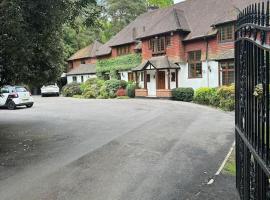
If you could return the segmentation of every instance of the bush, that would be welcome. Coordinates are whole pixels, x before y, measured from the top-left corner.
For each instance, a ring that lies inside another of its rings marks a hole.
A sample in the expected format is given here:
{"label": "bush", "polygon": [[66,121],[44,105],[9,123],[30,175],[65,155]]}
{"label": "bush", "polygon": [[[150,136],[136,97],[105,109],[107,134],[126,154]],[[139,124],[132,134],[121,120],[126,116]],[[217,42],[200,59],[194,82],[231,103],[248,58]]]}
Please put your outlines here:
{"label": "bush", "polygon": [[193,88],[177,88],[172,90],[172,96],[173,100],[181,101],[190,102],[193,100],[194,92]]}
{"label": "bush", "polygon": [[106,91],[106,92],[110,99],[111,98],[115,98],[116,96],[116,92],[119,90],[117,89],[124,88],[122,89],[126,88],[127,84],[126,81],[113,79],[111,80],[105,81],[105,88],[106,88],[104,92]]}
{"label": "bush", "polygon": [[215,88],[211,88],[203,87],[204,88],[200,88],[196,90],[194,100],[197,103],[206,105],[210,105],[210,99],[212,99],[214,95],[215,97],[216,91],[216,89]]}
{"label": "bush", "polygon": [[82,86],[78,83],[73,83],[69,84],[63,87],[62,91],[62,95],[66,97],[73,97],[75,95],[81,95],[82,93],[81,87],[79,86]]}
{"label": "bush", "polygon": [[220,101],[219,106],[220,108],[226,111],[233,111],[235,108],[235,86],[233,85],[229,86],[224,86],[220,87],[217,91],[218,96],[220,97]]}
{"label": "bush", "polygon": [[83,91],[83,97],[86,98],[98,98],[96,97],[100,96],[100,92],[101,88],[104,84],[104,81],[96,78],[92,78],[94,79],[90,79],[85,82],[81,87],[81,88]]}
{"label": "bush", "polygon": [[225,111],[233,111],[235,108],[235,100],[231,98],[227,99],[221,99],[219,107]]}
{"label": "bush", "polygon": [[213,106],[218,107],[226,111],[233,111],[235,106],[235,89],[234,85],[230,85],[232,86],[223,86],[219,88],[215,89],[207,88],[199,88],[195,93],[194,101],[200,104],[210,105]]}
{"label": "bush", "polygon": [[127,86],[126,91],[126,95],[131,98],[135,98],[135,96],[136,84],[132,82],[130,82]]}

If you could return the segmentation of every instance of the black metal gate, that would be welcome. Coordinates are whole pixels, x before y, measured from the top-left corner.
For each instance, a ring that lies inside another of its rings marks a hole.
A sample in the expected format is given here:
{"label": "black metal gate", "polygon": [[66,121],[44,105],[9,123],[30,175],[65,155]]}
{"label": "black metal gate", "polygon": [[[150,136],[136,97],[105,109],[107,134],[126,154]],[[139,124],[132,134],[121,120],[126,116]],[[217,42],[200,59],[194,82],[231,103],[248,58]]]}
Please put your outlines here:
{"label": "black metal gate", "polygon": [[235,38],[236,36],[235,51],[236,75],[236,158],[237,178],[236,182],[239,193],[242,200],[265,200],[270,199],[270,186],[269,182],[270,172],[270,136],[269,123],[269,63],[270,42],[269,11],[269,2],[262,2],[257,4],[251,5],[239,14],[236,29]]}

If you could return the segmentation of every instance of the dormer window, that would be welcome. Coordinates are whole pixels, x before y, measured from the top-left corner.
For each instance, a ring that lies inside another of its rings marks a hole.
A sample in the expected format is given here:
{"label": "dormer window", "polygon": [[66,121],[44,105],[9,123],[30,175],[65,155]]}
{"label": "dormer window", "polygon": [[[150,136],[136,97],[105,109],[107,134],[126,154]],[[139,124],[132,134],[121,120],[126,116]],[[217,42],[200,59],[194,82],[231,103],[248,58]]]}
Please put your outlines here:
{"label": "dormer window", "polygon": [[219,40],[220,42],[224,42],[233,41],[234,39],[234,26],[233,24],[230,24],[222,26],[219,28]]}
{"label": "dormer window", "polygon": [[121,46],[117,47],[117,54],[118,56],[130,54],[130,46],[128,45],[123,45],[125,46]]}
{"label": "dormer window", "polygon": [[134,26],[133,31],[132,35],[133,33],[133,39],[136,39],[137,35],[137,30]]}

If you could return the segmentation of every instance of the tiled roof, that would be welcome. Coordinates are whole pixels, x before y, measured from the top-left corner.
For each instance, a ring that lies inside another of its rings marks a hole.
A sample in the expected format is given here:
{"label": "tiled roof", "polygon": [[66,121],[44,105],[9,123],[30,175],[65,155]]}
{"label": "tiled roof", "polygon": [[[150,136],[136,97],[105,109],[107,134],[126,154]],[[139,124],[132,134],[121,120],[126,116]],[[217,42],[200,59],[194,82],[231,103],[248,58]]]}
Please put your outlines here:
{"label": "tiled roof", "polygon": [[102,45],[103,44],[98,41],[95,41],[94,43],[78,51],[69,58],[68,61],[79,59],[85,58],[89,58],[93,57],[92,58],[96,57],[97,52],[98,50]]}
{"label": "tiled roof", "polygon": [[146,12],[138,17],[109,41],[99,50],[98,55],[105,55],[111,52],[110,46],[111,47],[135,42],[137,39],[150,36],[173,31],[177,31],[181,30],[190,32],[186,36],[184,40],[190,40],[201,37],[215,35],[217,30],[213,28],[213,25],[236,20],[238,12],[247,6],[261,0],[187,0],[167,8]]}
{"label": "tiled roof", "polygon": [[72,75],[76,75],[91,74],[95,74],[96,72],[96,65],[94,64],[82,64],[78,67],[73,69],[69,72],[68,71],[67,76]]}
{"label": "tiled roof", "polygon": [[174,63],[173,62],[169,60],[167,56],[157,56],[159,57],[154,57],[149,60],[145,61],[142,63],[137,67],[132,70],[135,71],[140,71],[142,70],[150,64],[151,65],[157,69],[175,69],[180,67]]}
{"label": "tiled roof", "polygon": [[216,55],[217,56],[209,56],[209,59],[214,60],[221,60],[234,59],[235,55],[234,54],[234,49],[227,49],[229,50],[224,50]]}

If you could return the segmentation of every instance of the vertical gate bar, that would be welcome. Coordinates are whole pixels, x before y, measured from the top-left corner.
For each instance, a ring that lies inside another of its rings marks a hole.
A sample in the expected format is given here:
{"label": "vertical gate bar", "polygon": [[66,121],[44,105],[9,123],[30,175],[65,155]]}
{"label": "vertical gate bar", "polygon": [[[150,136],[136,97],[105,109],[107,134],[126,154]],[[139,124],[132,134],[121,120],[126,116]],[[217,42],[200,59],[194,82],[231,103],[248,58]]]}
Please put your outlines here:
{"label": "vertical gate bar", "polygon": [[[259,117],[260,123],[260,129],[261,145],[261,157],[264,158],[264,148],[265,150],[264,145],[265,141],[264,132],[264,126],[263,117],[264,113],[263,100],[263,96],[260,101],[260,119]],[[260,84],[263,84],[263,74],[264,58],[264,50],[260,48],[260,77],[261,81],[260,79]],[[263,16],[262,18],[262,25],[263,23]]]}
{"label": "vertical gate bar", "polygon": [[[258,139],[259,137],[257,129],[258,131],[258,105],[257,101],[258,101],[256,97],[255,99],[255,118],[254,122],[255,126],[254,125],[255,131],[254,129],[255,135],[255,141],[256,145],[255,147],[258,152],[259,150],[259,139]],[[258,80],[258,66],[257,68],[258,64],[258,48],[259,47],[255,46],[255,57],[254,74],[255,80],[255,84],[256,86],[258,82],[257,78]]]}
{"label": "vertical gate bar", "polygon": [[[270,132],[269,127],[270,120],[269,122],[269,91],[270,93],[269,88],[269,61],[270,63],[269,56],[269,51],[266,51],[266,78],[265,76],[266,80],[266,149],[267,153],[266,158],[266,163],[268,167],[269,165],[269,147],[270,149],[269,142],[270,142],[269,139],[270,139],[269,136]],[[268,28],[270,24],[269,20],[270,16],[270,6],[269,1],[267,1],[267,5],[266,20],[266,25]]]}
{"label": "vertical gate bar", "polygon": [[267,51],[266,54],[266,70],[265,68],[266,72],[266,121],[265,119],[266,123],[266,163],[269,167],[269,147],[270,149],[269,142],[270,144],[269,138],[270,140],[269,136],[270,132],[269,134],[269,122],[270,124],[269,117],[269,51]]}
{"label": "vertical gate bar", "polygon": [[[251,122],[250,120],[252,136],[251,140],[251,144],[254,146],[255,143],[254,142],[255,138],[254,133],[254,110],[255,112],[254,107],[254,98],[251,90]],[[254,56],[255,58],[254,51],[254,45],[252,42],[251,46],[252,50],[251,55],[252,60],[251,65],[251,82],[250,87],[251,87],[250,89],[254,88],[254,61],[255,61]]]}

